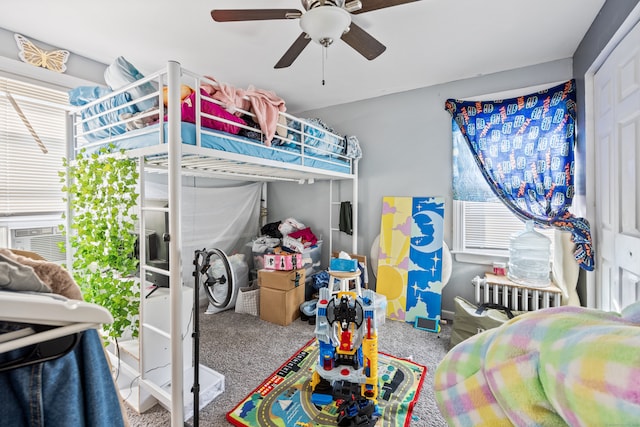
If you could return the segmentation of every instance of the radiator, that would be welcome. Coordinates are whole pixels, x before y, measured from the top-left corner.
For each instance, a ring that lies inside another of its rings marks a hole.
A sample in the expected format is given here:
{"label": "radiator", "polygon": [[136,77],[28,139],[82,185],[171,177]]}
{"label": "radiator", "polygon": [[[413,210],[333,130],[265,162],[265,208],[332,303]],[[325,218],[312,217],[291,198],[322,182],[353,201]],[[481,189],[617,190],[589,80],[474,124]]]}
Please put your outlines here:
{"label": "radiator", "polygon": [[555,307],[562,305],[562,291],[552,283],[548,286],[543,288],[528,287],[512,282],[505,276],[498,276],[487,272],[484,278],[477,276],[471,281],[475,288],[475,294],[476,304],[489,303],[493,303],[502,305],[517,311],[534,311],[542,308]]}

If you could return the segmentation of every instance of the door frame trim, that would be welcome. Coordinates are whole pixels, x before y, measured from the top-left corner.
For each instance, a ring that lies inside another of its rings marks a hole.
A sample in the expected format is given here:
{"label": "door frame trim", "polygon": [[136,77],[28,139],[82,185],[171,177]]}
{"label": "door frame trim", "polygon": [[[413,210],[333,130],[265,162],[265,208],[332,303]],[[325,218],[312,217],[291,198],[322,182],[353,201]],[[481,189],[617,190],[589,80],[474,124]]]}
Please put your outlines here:
{"label": "door frame trim", "polygon": [[[586,145],[585,149],[586,159],[586,217],[590,223],[595,225],[595,215],[596,211],[595,204],[595,178],[593,172],[595,168],[595,106],[594,102],[595,96],[594,78],[596,73],[618,45],[640,21],[640,3],[638,3],[615,33],[590,66],[585,73],[585,137]],[[586,307],[599,308],[601,301],[601,295],[596,288],[596,277],[595,272],[586,272]],[[595,238],[595,233],[591,232],[594,240],[594,246],[597,250],[597,242]]]}

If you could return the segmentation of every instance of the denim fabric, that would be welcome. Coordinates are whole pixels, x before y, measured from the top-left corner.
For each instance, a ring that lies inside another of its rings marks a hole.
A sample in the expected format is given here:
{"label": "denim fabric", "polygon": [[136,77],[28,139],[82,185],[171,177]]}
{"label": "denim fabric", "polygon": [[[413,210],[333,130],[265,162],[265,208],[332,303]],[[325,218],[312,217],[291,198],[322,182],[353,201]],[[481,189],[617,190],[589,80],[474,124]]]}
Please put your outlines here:
{"label": "denim fabric", "polygon": [[[116,389],[114,384],[101,341],[96,330],[90,329],[83,332],[79,343],[71,352],[57,359],[10,370],[0,373],[0,427],[82,427],[118,427],[124,424]],[[0,355],[0,364],[8,360],[13,360],[31,350],[23,348]],[[0,324],[1,332],[6,332],[11,329],[11,324]]]}

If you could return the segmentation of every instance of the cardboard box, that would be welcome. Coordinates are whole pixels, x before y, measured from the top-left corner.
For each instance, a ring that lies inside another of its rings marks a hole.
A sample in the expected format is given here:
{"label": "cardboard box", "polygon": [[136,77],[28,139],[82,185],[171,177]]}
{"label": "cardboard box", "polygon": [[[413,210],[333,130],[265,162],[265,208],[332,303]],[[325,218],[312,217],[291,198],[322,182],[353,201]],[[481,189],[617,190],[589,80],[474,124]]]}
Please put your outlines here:
{"label": "cardboard box", "polygon": [[286,326],[296,320],[300,315],[299,307],[304,301],[305,290],[303,280],[301,285],[289,290],[283,290],[260,286],[260,319],[279,325]]}
{"label": "cardboard box", "polygon": [[305,270],[301,269],[289,271],[283,271],[262,269],[258,271],[258,281],[260,288],[264,287],[274,289],[286,291],[299,287],[304,288],[305,280]]}
{"label": "cardboard box", "polygon": [[297,269],[302,268],[303,264],[302,259],[302,253],[295,253],[291,254],[264,254],[264,269],[288,271]]}

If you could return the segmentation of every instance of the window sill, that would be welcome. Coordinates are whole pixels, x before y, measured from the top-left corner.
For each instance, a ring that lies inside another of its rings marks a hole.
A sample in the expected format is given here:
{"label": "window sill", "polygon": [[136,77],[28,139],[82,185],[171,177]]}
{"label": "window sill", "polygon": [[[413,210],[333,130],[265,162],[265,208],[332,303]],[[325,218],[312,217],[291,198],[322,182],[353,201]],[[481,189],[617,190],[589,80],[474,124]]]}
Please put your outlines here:
{"label": "window sill", "polygon": [[492,254],[484,252],[482,253],[478,253],[466,251],[464,252],[459,252],[453,251],[454,259],[455,257],[456,262],[476,264],[483,265],[491,265],[495,262],[503,262],[507,263],[509,260],[509,256],[498,252]]}

